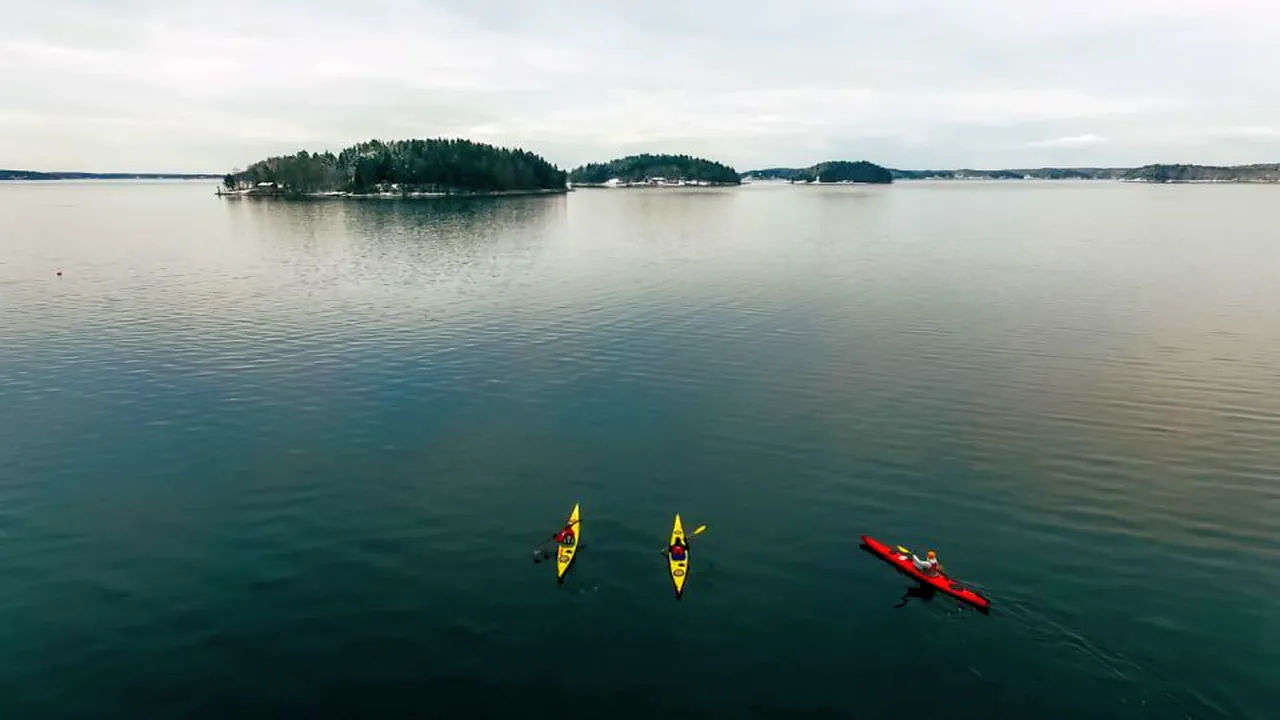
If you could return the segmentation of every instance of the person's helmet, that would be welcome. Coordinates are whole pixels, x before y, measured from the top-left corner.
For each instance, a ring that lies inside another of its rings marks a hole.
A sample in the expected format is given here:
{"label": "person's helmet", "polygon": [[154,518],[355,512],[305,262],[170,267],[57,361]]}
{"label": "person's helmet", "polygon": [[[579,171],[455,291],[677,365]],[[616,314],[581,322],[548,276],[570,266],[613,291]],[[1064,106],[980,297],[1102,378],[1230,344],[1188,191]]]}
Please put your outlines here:
{"label": "person's helmet", "polygon": [[931,560],[935,560],[936,559],[936,555],[935,551],[931,550],[930,549],[927,553],[927,559]]}

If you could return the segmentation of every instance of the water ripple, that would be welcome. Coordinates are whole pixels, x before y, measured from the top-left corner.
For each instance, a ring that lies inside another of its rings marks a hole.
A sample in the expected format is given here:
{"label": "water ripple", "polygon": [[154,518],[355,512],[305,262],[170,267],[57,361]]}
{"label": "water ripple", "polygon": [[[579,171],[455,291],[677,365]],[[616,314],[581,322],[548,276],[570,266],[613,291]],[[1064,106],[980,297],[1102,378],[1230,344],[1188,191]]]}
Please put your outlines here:
{"label": "water ripple", "polygon": [[[240,707],[256,715],[419,714],[460,698],[510,716],[571,696],[601,708],[675,710],[653,668],[668,667],[674,647],[708,699],[682,699],[679,709],[748,715],[756,708],[888,718],[924,706],[889,689],[911,673],[972,712],[998,716],[1269,717],[1270,671],[1280,660],[1262,631],[1276,624],[1280,455],[1280,289],[1269,270],[1280,265],[1255,189],[905,184],[886,189],[766,188],[680,193],[577,192],[568,197],[432,203],[225,203],[188,184],[5,185],[0,202],[12,234],[0,273],[0,628],[6,716],[188,716]],[[997,599],[985,620],[942,600],[894,609],[906,581],[855,548],[860,533],[940,551],[951,570]],[[529,554],[577,500],[587,509],[585,551],[564,587]],[[700,540],[686,600],[675,604],[659,551],[675,511],[712,529]],[[581,661],[574,684],[546,664],[564,646]],[[1228,238],[1212,218],[1238,218]]]}

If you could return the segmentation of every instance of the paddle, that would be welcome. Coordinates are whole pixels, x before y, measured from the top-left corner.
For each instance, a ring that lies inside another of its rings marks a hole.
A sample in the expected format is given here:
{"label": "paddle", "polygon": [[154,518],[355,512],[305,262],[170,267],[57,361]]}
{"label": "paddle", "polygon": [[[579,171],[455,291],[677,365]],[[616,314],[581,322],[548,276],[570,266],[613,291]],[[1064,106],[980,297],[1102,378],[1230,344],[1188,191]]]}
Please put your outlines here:
{"label": "paddle", "polygon": [[[535,564],[547,559],[550,559],[558,556],[558,552],[550,549],[544,549],[546,550],[536,551],[541,553],[539,554],[535,554],[533,561]],[[577,545],[578,548],[585,547],[582,545]]]}
{"label": "paddle", "polygon": [[[686,544],[689,538],[690,539],[699,535],[708,529],[706,525],[701,525],[692,533],[686,536]],[[669,552],[669,547],[665,548],[660,552],[665,555]]]}

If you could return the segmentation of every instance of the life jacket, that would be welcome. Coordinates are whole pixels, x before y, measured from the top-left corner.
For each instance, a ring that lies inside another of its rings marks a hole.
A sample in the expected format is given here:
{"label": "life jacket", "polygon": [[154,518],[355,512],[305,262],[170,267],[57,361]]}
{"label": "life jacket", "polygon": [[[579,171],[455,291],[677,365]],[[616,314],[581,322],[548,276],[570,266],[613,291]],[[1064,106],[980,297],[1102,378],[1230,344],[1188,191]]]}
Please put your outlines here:
{"label": "life jacket", "polygon": [[936,558],[932,559],[926,558],[922,560],[915,557],[905,558],[909,559],[913,567],[917,570],[924,573],[932,575],[939,573],[939,565]]}

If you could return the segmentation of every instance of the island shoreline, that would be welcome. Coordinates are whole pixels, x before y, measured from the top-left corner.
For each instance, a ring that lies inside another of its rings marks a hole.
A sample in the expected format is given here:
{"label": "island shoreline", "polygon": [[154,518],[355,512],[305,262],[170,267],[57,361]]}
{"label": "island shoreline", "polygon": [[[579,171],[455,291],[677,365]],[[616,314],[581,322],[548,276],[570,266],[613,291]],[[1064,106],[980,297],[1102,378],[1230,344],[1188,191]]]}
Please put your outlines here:
{"label": "island shoreline", "polygon": [[256,188],[243,190],[228,191],[219,187],[214,194],[219,197],[286,200],[425,200],[459,198],[512,197],[527,196],[560,195],[573,191],[568,187],[494,191],[426,192],[391,192],[361,193],[346,191],[298,192],[282,191],[264,191]]}

